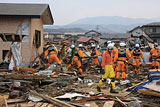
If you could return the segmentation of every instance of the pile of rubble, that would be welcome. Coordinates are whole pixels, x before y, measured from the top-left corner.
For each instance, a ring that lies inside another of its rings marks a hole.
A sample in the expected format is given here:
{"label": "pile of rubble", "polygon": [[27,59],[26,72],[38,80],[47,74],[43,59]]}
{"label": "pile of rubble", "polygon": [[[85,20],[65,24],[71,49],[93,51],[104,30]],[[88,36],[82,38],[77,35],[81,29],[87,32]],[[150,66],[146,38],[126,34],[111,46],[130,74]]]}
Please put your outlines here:
{"label": "pile of rubble", "polygon": [[[62,65],[52,64],[49,68],[43,59],[43,55],[41,55],[34,60],[30,65],[30,68],[26,67],[14,67],[14,71],[10,71],[7,69],[0,69],[0,107],[55,107],[53,106],[62,107],[74,107],[72,106],[82,107],[86,106],[87,107],[129,107],[152,106],[159,106],[160,99],[159,101],[160,94],[159,81],[152,81],[159,77],[159,71],[149,71],[149,65],[142,66],[139,74],[135,77],[130,66],[128,71],[128,75],[125,81],[116,81],[116,88],[119,92],[118,94],[114,94],[109,92],[109,85],[110,80],[108,79],[106,83],[102,88],[102,92],[97,92],[96,85],[97,87],[99,81],[101,77],[101,74],[98,66],[85,66],[84,74],[81,76],[77,74],[78,69],[74,66],[69,72],[66,68],[68,60],[67,55],[67,51],[70,44],[68,42],[56,43],[50,42],[46,42],[46,44],[56,44],[60,51],[58,57],[63,61]],[[89,64],[87,57],[83,62],[84,65]],[[147,72],[155,72],[149,74],[149,77]]]}

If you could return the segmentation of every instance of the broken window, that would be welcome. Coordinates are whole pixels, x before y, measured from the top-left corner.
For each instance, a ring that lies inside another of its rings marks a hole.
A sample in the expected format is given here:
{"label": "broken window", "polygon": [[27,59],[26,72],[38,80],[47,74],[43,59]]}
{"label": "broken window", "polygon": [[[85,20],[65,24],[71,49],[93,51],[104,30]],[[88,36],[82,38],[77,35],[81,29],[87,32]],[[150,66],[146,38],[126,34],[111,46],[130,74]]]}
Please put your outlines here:
{"label": "broken window", "polygon": [[39,48],[41,45],[41,32],[37,30],[35,30],[35,38],[36,48]]}
{"label": "broken window", "polygon": [[5,50],[1,51],[4,52],[2,54],[3,60],[4,60],[6,56],[9,51],[10,50]]}
{"label": "broken window", "polygon": [[27,36],[25,35],[21,35],[23,36],[11,34],[0,34],[0,38],[5,42],[10,42],[8,41],[13,42],[20,42],[24,36]]}

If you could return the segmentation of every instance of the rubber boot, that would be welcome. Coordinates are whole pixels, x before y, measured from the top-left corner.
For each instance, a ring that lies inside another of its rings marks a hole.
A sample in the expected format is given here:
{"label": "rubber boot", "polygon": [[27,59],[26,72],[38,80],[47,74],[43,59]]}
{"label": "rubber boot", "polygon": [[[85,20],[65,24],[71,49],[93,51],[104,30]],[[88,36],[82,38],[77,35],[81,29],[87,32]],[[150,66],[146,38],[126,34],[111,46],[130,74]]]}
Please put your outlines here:
{"label": "rubber boot", "polygon": [[110,85],[111,87],[110,93],[117,93],[119,92],[114,89],[113,88],[112,84]]}

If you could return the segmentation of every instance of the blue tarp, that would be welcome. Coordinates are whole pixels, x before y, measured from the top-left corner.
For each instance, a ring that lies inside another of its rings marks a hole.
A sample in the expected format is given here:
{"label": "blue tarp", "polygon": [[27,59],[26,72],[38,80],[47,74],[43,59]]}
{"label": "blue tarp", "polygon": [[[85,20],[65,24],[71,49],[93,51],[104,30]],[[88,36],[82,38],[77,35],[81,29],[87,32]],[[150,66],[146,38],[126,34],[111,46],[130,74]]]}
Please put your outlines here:
{"label": "blue tarp", "polygon": [[147,89],[143,87],[143,86],[152,82],[156,80],[160,80],[160,71],[156,70],[154,71],[150,71],[149,74],[149,80],[146,81],[140,84],[134,88],[132,89],[128,88],[127,92],[128,91],[132,91],[137,92],[138,89]]}

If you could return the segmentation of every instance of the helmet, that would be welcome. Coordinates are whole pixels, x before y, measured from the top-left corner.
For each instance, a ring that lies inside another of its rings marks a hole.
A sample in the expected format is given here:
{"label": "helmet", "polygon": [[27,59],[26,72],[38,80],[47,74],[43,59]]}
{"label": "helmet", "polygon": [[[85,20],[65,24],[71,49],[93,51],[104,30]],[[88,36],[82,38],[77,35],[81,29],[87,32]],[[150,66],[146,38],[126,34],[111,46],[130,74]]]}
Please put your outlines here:
{"label": "helmet", "polygon": [[121,44],[120,42],[120,47],[125,47],[126,45],[126,44],[122,42]]}
{"label": "helmet", "polygon": [[81,44],[79,44],[79,48],[82,48],[84,46]]}
{"label": "helmet", "polygon": [[51,45],[46,45],[46,48],[49,48],[50,46]]}
{"label": "helmet", "polygon": [[97,48],[99,49],[100,47],[98,44]]}
{"label": "helmet", "polygon": [[71,49],[75,48],[75,45],[72,44],[71,47]]}
{"label": "helmet", "polygon": [[156,41],[154,44],[154,48],[158,49],[158,43]]}
{"label": "helmet", "polygon": [[136,44],[135,47],[138,48],[141,46],[138,44]]}
{"label": "helmet", "polygon": [[111,41],[107,41],[107,44],[111,43]]}
{"label": "helmet", "polygon": [[109,43],[107,47],[109,52],[111,53],[114,47],[115,46],[111,43]]}
{"label": "helmet", "polygon": [[109,43],[107,47],[107,48],[111,50],[112,49],[113,51],[114,45],[111,43]]}
{"label": "helmet", "polygon": [[95,44],[92,44],[91,47],[94,48],[96,47]]}
{"label": "helmet", "polygon": [[113,43],[112,41],[113,47],[115,45],[114,41]]}

